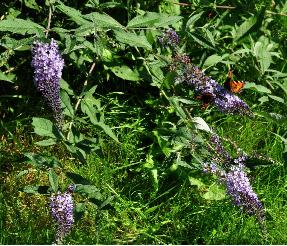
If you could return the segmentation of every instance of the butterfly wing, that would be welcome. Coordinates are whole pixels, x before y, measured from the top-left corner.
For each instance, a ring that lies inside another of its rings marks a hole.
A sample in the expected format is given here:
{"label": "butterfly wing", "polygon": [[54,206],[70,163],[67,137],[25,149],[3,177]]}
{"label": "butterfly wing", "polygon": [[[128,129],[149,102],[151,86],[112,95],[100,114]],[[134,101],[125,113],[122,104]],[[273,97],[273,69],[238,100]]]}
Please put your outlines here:
{"label": "butterfly wing", "polygon": [[210,93],[203,93],[205,94],[198,95],[195,97],[197,100],[201,100],[202,102],[202,109],[206,109],[213,100],[214,99],[214,95]]}
{"label": "butterfly wing", "polygon": [[245,82],[243,81],[233,81],[232,79],[233,75],[233,71],[231,70],[229,70],[227,78],[224,84],[224,87],[228,90],[233,93],[239,93],[244,86],[245,86]]}
{"label": "butterfly wing", "polygon": [[230,84],[230,91],[234,93],[239,93],[245,85],[245,82],[243,81],[231,81]]}

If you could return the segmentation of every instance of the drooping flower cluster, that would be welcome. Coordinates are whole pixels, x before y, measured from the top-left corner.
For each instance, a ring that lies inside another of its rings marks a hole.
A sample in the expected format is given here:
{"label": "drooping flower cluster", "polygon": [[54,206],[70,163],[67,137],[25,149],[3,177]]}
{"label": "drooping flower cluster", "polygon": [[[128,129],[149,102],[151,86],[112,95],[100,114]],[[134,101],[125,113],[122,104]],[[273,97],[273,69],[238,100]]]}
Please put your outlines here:
{"label": "drooping flower cluster", "polygon": [[211,138],[211,143],[214,147],[213,151],[215,151],[218,155],[222,157],[221,160],[224,165],[220,165],[215,161],[219,161],[215,157],[213,161],[205,162],[203,165],[203,172],[213,174],[217,176],[220,182],[226,186],[227,193],[232,199],[234,204],[249,214],[256,214],[260,222],[263,222],[265,218],[265,213],[262,204],[258,198],[257,194],[253,191],[252,187],[245,171],[245,163],[248,158],[246,154],[243,154],[234,159],[231,159],[230,155],[224,148],[222,144],[218,135],[212,135]]}
{"label": "drooping flower cluster", "polygon": [[160,38],[159,36],[159,41],[163,46],[167,46],[176,47],[179,43],[179,37],[176,31],[172,29],[167,29],[163,34]]}
{"label": "drooping flower cluster", "polygon": [[189,85],[193,87],[197,95],[209,95],[209,98],[213,99],[209,101],[216,106],[221,112],[230,114],[251,115],[252,114],[247,104],[243,101],[237,96],[227,90],[215,80],[210,77],[205,75],[203,71],[202,71],[196,66],[192,64],[188,64],[184,69],[184,72],[177,78],[177,82],[185,82]]}
{"label": "drooping flower cluster", "polygon": [[37,88],[45,99],[48,104],[52,109],[54,113],[54,116],[58,125],[62,125],[61,124],[63,117],[61,109],[60,90],[60,81],[62,74],[62,70],[64,65],[64,61],[61,56],[56,41],[52,39],[50,44],[37,41],[34,44],[32,48],[32,60],[31,64],[34,69],[34,83]]}
{"label": "drooping flower cluster", "polygon": [[263,222],[265,215],[262,204],[258,198],[257,194],[253,190],[251,186],[250,182],[246,174],[243,169],[244,169],[244,165],[240,164],[240,165],[231,167],[230,171],[226,174],[225,181],[227,189],[227,194],[231,196],[235,205],[239,206],[243,210],[250,214],[256,214],[259,220]]}
{"label": "drooping flower cluster", "polygon": [[74,189],[74,185],[70,185],[65,193],[58,192],[55,194],[51,195],[50,200],[50,205],[52,217],[54,218],[57,224],[57,230],[55,238],[57,244],[61,243],[65,236],[71,231],[73,223],[74,223],[73,210],[74,206],[73,202],[72,193]]}

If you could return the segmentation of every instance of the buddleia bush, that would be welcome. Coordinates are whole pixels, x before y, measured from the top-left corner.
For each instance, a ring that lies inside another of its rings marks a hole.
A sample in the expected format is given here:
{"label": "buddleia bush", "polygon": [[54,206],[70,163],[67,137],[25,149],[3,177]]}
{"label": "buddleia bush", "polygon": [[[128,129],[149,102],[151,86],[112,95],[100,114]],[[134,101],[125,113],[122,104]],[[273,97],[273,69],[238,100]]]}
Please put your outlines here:
{"label": "buddleia bush", "polygon": [[[41,150],[48,149],[49,157],[39,153],[22,153],[31,164],[47,173],[49,182],[46,186],[28,186],[23,189],[28,193],[39,193],[49,195],[52,214],[57,224],[56,243],[61,243],[71,230],[74,222],[73,212],[83,212],[80,202],[74,205],[72,194],[78,194],[101,208],[109,204],[112,198],[103,196],[96,186],[84,177],[65,170],[65,158],[52,150],[58,148],[80,165],[85,165],[89,154],[101,154],[100,140],[104,134],[119,145],[118,133],[107,123],[105,110],[97,93],[111,93],[122,84],[122,93],[128,97],[132,92],[137,99],[127,103],[132,107],[137,103],[146,113],[150,128],[145,129],[149,144],[144,146],[146,159],[141,168],[152,176],[153,195],[157,193],[159,184],[167,173],[173,170],[181,169],[195,181],[205,178],[218,181],[216,191],[209,189],[202,197],[209,200],[229,199],[244,212],[256,216],[262,226],[265,222],[265,210],[260,198],[253,189],[247,173],[247,161],[255,157],[235,147],[230,151],[238,154],[230,154],[223,144],[230,140],[224,140],[204,121],[208,117],[234,116],[255,118],[258,114],[255,103],[249,105],[242,94],[236,95],[223,85],[228,70],[235,68],[240,79],[246,79],[252,70],[261,80],[245,82],[246,94],[255,96],[263,104],[270,100],[279,103],[285,103],[284,99],[272,94],[277,89],[285,91],[287,85],[276,83],[276,78],[286,78],[285,68],[275,68],[275,61],[282,59],[282,55],[273,41],[267,27],[273,17],[266,15],[272,6],[259,4],[250,12],[242,14],[231,6],[212,5],[197,1],[159,4],[159,12],[145,2],[129,3],[102,3],[98,1],[75,2],[63,1],[45,1],[45,5],[33,0],[21,2],[23,9],[8,2],[3,3],[5,13],[0,23],[1,47],[1,81],[7,85],[7,96],[17,92],[14,86],[19,87],[23,97],[29,98],[23,105],[14,108],[13,104],[20,104],[15,98],[4,102],[12,108],[9,116],[2,115],[1,123],[5,128],[16,115],[12,112],[19,112],[29,119],[26,128],[32,127],[37,140],[32,142]],[[68,179],[73,182],[73,191],[64,189]],[[24,90],[27,83],[35,85],[29,90]],[[274,118],[269,110],[264,116]],[[35,105],[41,102],[40,108],[30,104],[34,100]],[[25,107],[34,108],[32,112],[25,111]],[[285,115],[280,115],[281,119],[285,120]],[[244,7],[240,1],[237,6]],[[64,181],[58,177],[64,176]]]}

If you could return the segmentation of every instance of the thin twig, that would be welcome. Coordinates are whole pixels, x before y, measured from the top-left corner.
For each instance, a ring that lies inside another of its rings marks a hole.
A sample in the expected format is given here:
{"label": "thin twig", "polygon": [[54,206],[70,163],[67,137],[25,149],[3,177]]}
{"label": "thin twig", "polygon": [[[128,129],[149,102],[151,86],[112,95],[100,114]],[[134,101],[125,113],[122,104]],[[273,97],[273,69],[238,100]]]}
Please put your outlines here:
{"label": "thin twig", "polygon": [[229,6],[216,5],[215,8],[224,9],[234,9],[237,7]]}
{"label": "thin twig", "polygon": [[[88,84],[88,80],[93,71],[95,67],[95,63],[94,61],[90,68],[89,72],[88,72],[86,80],[84,82],[81,94],[80,95],[84,92]],[[75,106],[74,113],[75,114],[83,98],[83,96],[80,96]],[[68,130],[67,139],[69,139],[71,133],[71,129],[74,121],[72,120],[69,124]]]}
{"label": "thin twig", "polygon": [[172,2],[174,4],[182,6],[189,6],[192,4],[188,3],[184,3]]}
{"label": "thin twig", "polygon": [[48,35],[48,34],[50,30],[51,23],[52,13],[52,9],[51,5],[49,5],[49,9],[48,22],[46,30],[46,35],[45,35],[47,39]]}
{"label": "thin twig", "polygon": [[29,58],[25,58],[25,59],[20,62],[20,63],[15,66],[10,68],[3,72],[5,73],[3,74],[7,74],[15,70],[20,66],[25,63],[28,59]]}

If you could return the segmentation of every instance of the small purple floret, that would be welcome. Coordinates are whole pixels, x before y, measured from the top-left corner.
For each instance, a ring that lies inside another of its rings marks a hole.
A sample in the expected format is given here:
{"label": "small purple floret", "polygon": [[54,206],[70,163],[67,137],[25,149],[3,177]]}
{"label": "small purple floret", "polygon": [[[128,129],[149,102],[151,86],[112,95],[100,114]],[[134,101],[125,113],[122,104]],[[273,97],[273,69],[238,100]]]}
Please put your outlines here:
{"label": "small purple floret", "polygon": [[159,36],[159,42],[164,46],[169,46],[176,47],[179,43],[179,37],[176,31],[172,29],[167,29],[163,34],[160,38]]}
{"label": "small purple floret", "polygon": [[57,43],[52,38],[50,44],[44,43],[38,41],[34,42],[34,45],[32,49],[32,60],[31,64],[34,69],[34,83],[37,88],[45,99],[50,107],[52,108],[57,124],[60,126],[63,118],[61,107],[60,90],[60,81],[62,74],[62,70],[64,66],[64,62],[59,51]]}

